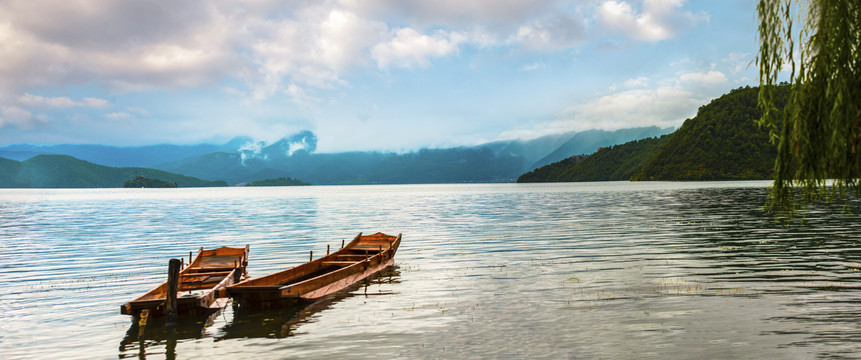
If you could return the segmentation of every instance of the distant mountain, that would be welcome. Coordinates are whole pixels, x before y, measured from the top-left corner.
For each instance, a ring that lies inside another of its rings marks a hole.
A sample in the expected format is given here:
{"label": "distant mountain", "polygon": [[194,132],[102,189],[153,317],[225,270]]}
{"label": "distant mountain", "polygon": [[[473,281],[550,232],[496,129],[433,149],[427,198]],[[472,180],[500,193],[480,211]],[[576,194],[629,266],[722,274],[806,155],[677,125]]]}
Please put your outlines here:
{"label": "distant mountain", "polygon": [[[574,151],[595,151],[600,144],[613,145],[615,141],[623,142],[633,137],[659,134],[669,130],[652,127],[614,131],[594,131],[546,136],[530,140],[499,141],[477,146],[440,149],[424,149],[406,154],[374,152],[352,152],[319,154],[315,153],[317,140],[315,135],[309,131],[304,131],[269,145],[262,143],[248,143],[235,152],[216,152],[156,165],[155,168],[210,180],[223,179],[232,184],[242,183],[264,178],[293,177],[315,184],[371,184],[477,182],[503,182],[512,181],[520,174],[529,169],[538,161],[552,153],[564,154],[563,146]],[[568,153],[564,157],[576,154]]]}
{"label": "distant mountain", "polygon": [[523,160],[518,157],[503,155],[497,156],[490,148],[455,148],[447,149],[422,150],[417,152],[404,154],[369,152],[355,152],[328,154],[311,154],[304,152],[278,158],[245,158],[235,153],[215,153],[202,156],[196,159],[170,164],[162,169],[207,179],[224,179],[230,183],[235,184],[262,178],[285,177],[299,178],[314,184],[374,184],[473,182],[510,181],[523,169]]}
{"label": "distant mountain", "polygon": [[0,159],[0,187],[29,188],[96,188],[105,187],[116,188],[123,187],[125,182],[142,175],[148,178],[157,178],[171,183],[175,183],[180,187],[227,186],[224,181],[207,181],[191,177],[153,169],[132,167],[119,168],[100,165],[95,164],[66,155],[38,155],[27,160],[20,162],[8,159]]}
{"label": "distant mountain", "polygon": [[655,138],[641,139],[610,147],[601,148],[596,152],[589,156],[572,157],[534,170],[519,176],[517,183],[540,182],[570,182],[593,181],[627,181],[637,171],[670,139],[671,135],[670,134]]}
{"label": "distant mountain", "polygon": [[[582,162],[577,163],[562,161],[526,173],[519,178],[517,182],[635,180],[712,180],[765,179],[770,178],[776,154],[776,147],[768,142],[768,130],[759,128],[755,121],[761,116],[757,104],[758,88],[744,87],[733,90],[701,107],[694,118],[686,120],[682,126],[671,135],[636,141],[601,149]],[[778,106],[785,105],[788,87],[782,86],[777,90]]]}
{"label": "distant mountain", "polygon": [[223,145],[206,144],[188,145],[158,145],[130,147],[99,145],[71,144],[47,145],[21,144],[13,144],[0,147],[0,157],[19,161],[23,161],[40,154],[67,155],[83,160],[108,166],[126,167],[130,166],[149,167],[153,165],[184,158],[200,156],[209,153],[220,151],[236,151],[245,144],[250,142],[251,138],[243,137],[238,137]]}
{"label": "distant mountain", "polygon": [[[511,182],[520,174],[550,159],[562,159],[574,155],[594,152],[600,146],[607,146],[628,141],[633,138],[653,136],[670,130],[654,127],[611,131],[589,131],[549,135],[530,140],[513,140],[492,142],[483,145],[442,149],[424,149],[410,153],[352,152],[316,154],[317,136],[309,131],[303,131],[270,144],[255,141],[247,137],[238,137],[223,145],[204,144],[192,145],[160,145],[133,147],[64,144],[43,146],[28,144],[16,144],[0,147],[0,156],[19,161],[25,161],[39,155],[67,155],[83,160],[103,165],[121,167],[146,167],[212,181],[225,180],[231,184],[247,183],[254,180],[293,177],[316,184],[425,183],[470,182]],[[0,178],[3,183],[11,184],[18,180]]]}
{"label": "distant mountain", "polygon": [[556,162],[574,155],[587,154],[592,154],[601,147],[606,147],[624,143],[635,140],[659,136],[673,132],[673,128],[659,128],[654,126],[652,127],[646,127],[623,129],[614,131],[594,130],[590,130],[576,133],[552,152],[537,161],[530,166],[533,169]]}

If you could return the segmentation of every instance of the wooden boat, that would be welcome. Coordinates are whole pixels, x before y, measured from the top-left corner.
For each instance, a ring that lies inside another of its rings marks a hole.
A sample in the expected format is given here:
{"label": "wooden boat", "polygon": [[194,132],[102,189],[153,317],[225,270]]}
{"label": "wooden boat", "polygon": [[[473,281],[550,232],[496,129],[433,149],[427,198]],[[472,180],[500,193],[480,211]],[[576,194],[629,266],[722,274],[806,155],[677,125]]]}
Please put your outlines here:
{"label": "wooden boat", "polygon": [[258,278],[247,280],[227,287],[226,292],[242,307],[267,307],[294,304],[300,301],[316,300],[341,290],[366,278],[394,264],[393,259],[401,241],[401,233],[397,237],[380,233],[364,236],[360,232],[353,240],[335,252],[295,267]]}
{"label": "wooden boat", "polygon": [[[238,282],[247,277],[246,268],[248,260],[249,246],[242,248],[221,247],[216,249],[205,250],[201,247],[189,264],[179,272],[177,291],[177,315],[186,315],[201,314],[219,309],[227,305],[227,298],[220,299],[218,290]],[[150,317],[166,316],[165,303],[169,283],[165,282],[143,295],[121,306],[121,313],[134,316],[136,318],[140,317],[142,311],[147,310]]]}

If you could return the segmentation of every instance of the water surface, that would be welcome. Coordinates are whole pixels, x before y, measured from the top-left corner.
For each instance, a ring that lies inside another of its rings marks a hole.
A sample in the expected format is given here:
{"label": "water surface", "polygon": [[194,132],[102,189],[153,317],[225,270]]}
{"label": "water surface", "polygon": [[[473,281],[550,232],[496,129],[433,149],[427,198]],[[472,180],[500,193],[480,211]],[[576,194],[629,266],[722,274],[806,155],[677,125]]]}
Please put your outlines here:
{"label": "water surface", "polygon": [[[859,203],[849,203],[850,214],[824,207],[811,210],[806,225],[783,227],[762,211],[766,182],[676,183],[621,183],[363,186],[328,186],[277,188],[0,190],[0,353],[0,358],[261,358],[672,358],[808,358],[855,357],[861,350],[861,228]],[[119,312],[119,306],[165,280],[168,258],[185,256],[200,247],[251,245],[249,274],[259,276],[307,261],[309,250],[319,254],[360,232],[404,233],[395,267],[369,283],[306,308],[249,314],[233,308],[170,331],[148,326],[143,333]]]}

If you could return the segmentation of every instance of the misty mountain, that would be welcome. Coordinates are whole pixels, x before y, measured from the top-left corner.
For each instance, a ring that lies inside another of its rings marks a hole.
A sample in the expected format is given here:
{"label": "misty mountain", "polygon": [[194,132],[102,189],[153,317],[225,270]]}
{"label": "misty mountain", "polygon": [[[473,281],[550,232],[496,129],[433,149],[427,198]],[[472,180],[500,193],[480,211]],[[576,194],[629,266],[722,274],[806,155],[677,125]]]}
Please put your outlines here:
{"label": "misty mountain", "polygon": [[[530,140],[499,141],[477,146],[440,149],[424,149],[404,154],[376,152],[315,153],[317,138],[311,131],[304,131],[278,141],[270,145],[263,143],[248,143],[235,152],[216,152],[157,165],[155,168],[210,180],[224,180],[231,184],[238,184],[264,178],[293,177],[315,184],[371,184],[478,182],[499,182],[512,181],[523,172],[531,170],[535,163],[558,156],[566,151],[589,153],[596,151],[601,146],[624,142],[633,137],[660,134],[669,130],[654,127],[612,131],[594,131],[546,136]],[[566,158],[577,153],[567,153]]]}
{"label": "misty mountain", "polygon": [[590,130],[576,133],[553,151],[531,165],[528,171],[565,159],[573,155],[590,154],[595,152],[600,148],[626,143],[635,140],[661,136],[673,132],[674,128],[660,128],[654,126],[647,127],[624,129],[614,131],[594,130]]}
{"label": "misty mountain", "polygon": [[125,182],[142,175],[147,178],[157,179],[176,184],[180,187],[227,186],[224,181],[207,181],[187,176],[152,169],[132,167],[121,168],[98,165],[66,155],[46,155],[42,154],[21,162],[0,157],[0,187],[7,188],[98,188],[103,187],[118,188],[123,187]]}
{"label": "misty mountain", "polygon": [[[628,141],[632,138],[653,136],[666,131],[655,126],[614,131],[589,131],[550,135],[530,140],[499,141],[476,146],[436,149],[424,149],[408,153],[364,152],[316,153],[317,136],[309,131],[302,131],[270,144],[255,141],[246,137],[238,137],[223,145],[206,144],[190,145],[160,145],[133,147],[70,144],[43,146],[27,144],[17,144],[0,147],[0,157],[21,161],[43,154],[69,155],[89,162],[119,167],[146,167],[212,181],[223,180],[230,184],[240,184],[262,179],[295,178],[315,184],[370,184],[476,182],[511,182],[521,174],[550,159],[594,152],[600,147]],[[16,179],[5,179],[6,183],[12,183]]]}
{"label": "misty mountain", "polygon": [[243,145],[252,141],[248,137],[238,137],[223,145],[206,144],[186,145],[171,145],[167,144],[159,145],[125,147],[89,144],[67,144],[51,145],[13,144],[0,147],[0,157],[13,160],[22,161],[29,159],[37,155],[68,155],[83,160],[102,165],[120,167],[148,167],[153,165],[184,158],[200,156],[209,153],[221,151],[236,151]]}

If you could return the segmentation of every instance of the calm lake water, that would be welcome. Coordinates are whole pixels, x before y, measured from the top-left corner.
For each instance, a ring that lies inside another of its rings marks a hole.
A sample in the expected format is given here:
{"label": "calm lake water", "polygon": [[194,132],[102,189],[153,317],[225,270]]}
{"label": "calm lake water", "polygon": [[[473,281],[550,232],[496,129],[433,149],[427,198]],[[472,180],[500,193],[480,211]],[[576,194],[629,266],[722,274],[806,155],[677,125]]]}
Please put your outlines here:
{"label": "calm lake water", "polygon": [[[851,214],[829,209],[812,209],[805,225],[782,226],[760,208],[765,200],[767,182],[671,183],[621,183],[361,186],[327,186],[279,188],[0,190],[0,358],[147,358],[328,358],[662,358],[767,358],[774,359],[859,357],[861,350],[861,204],[849,203]],[[254,278],[307,261],[309,250],[319,254],[360,232],[404,233],[394,268],[349,292],[305,308],[248,314],[228,306],[224,311],[169,332],[149,327],[142,333],[118,307],[166,279],[167,261],[202,247],[251,245],[249,272]]]}

